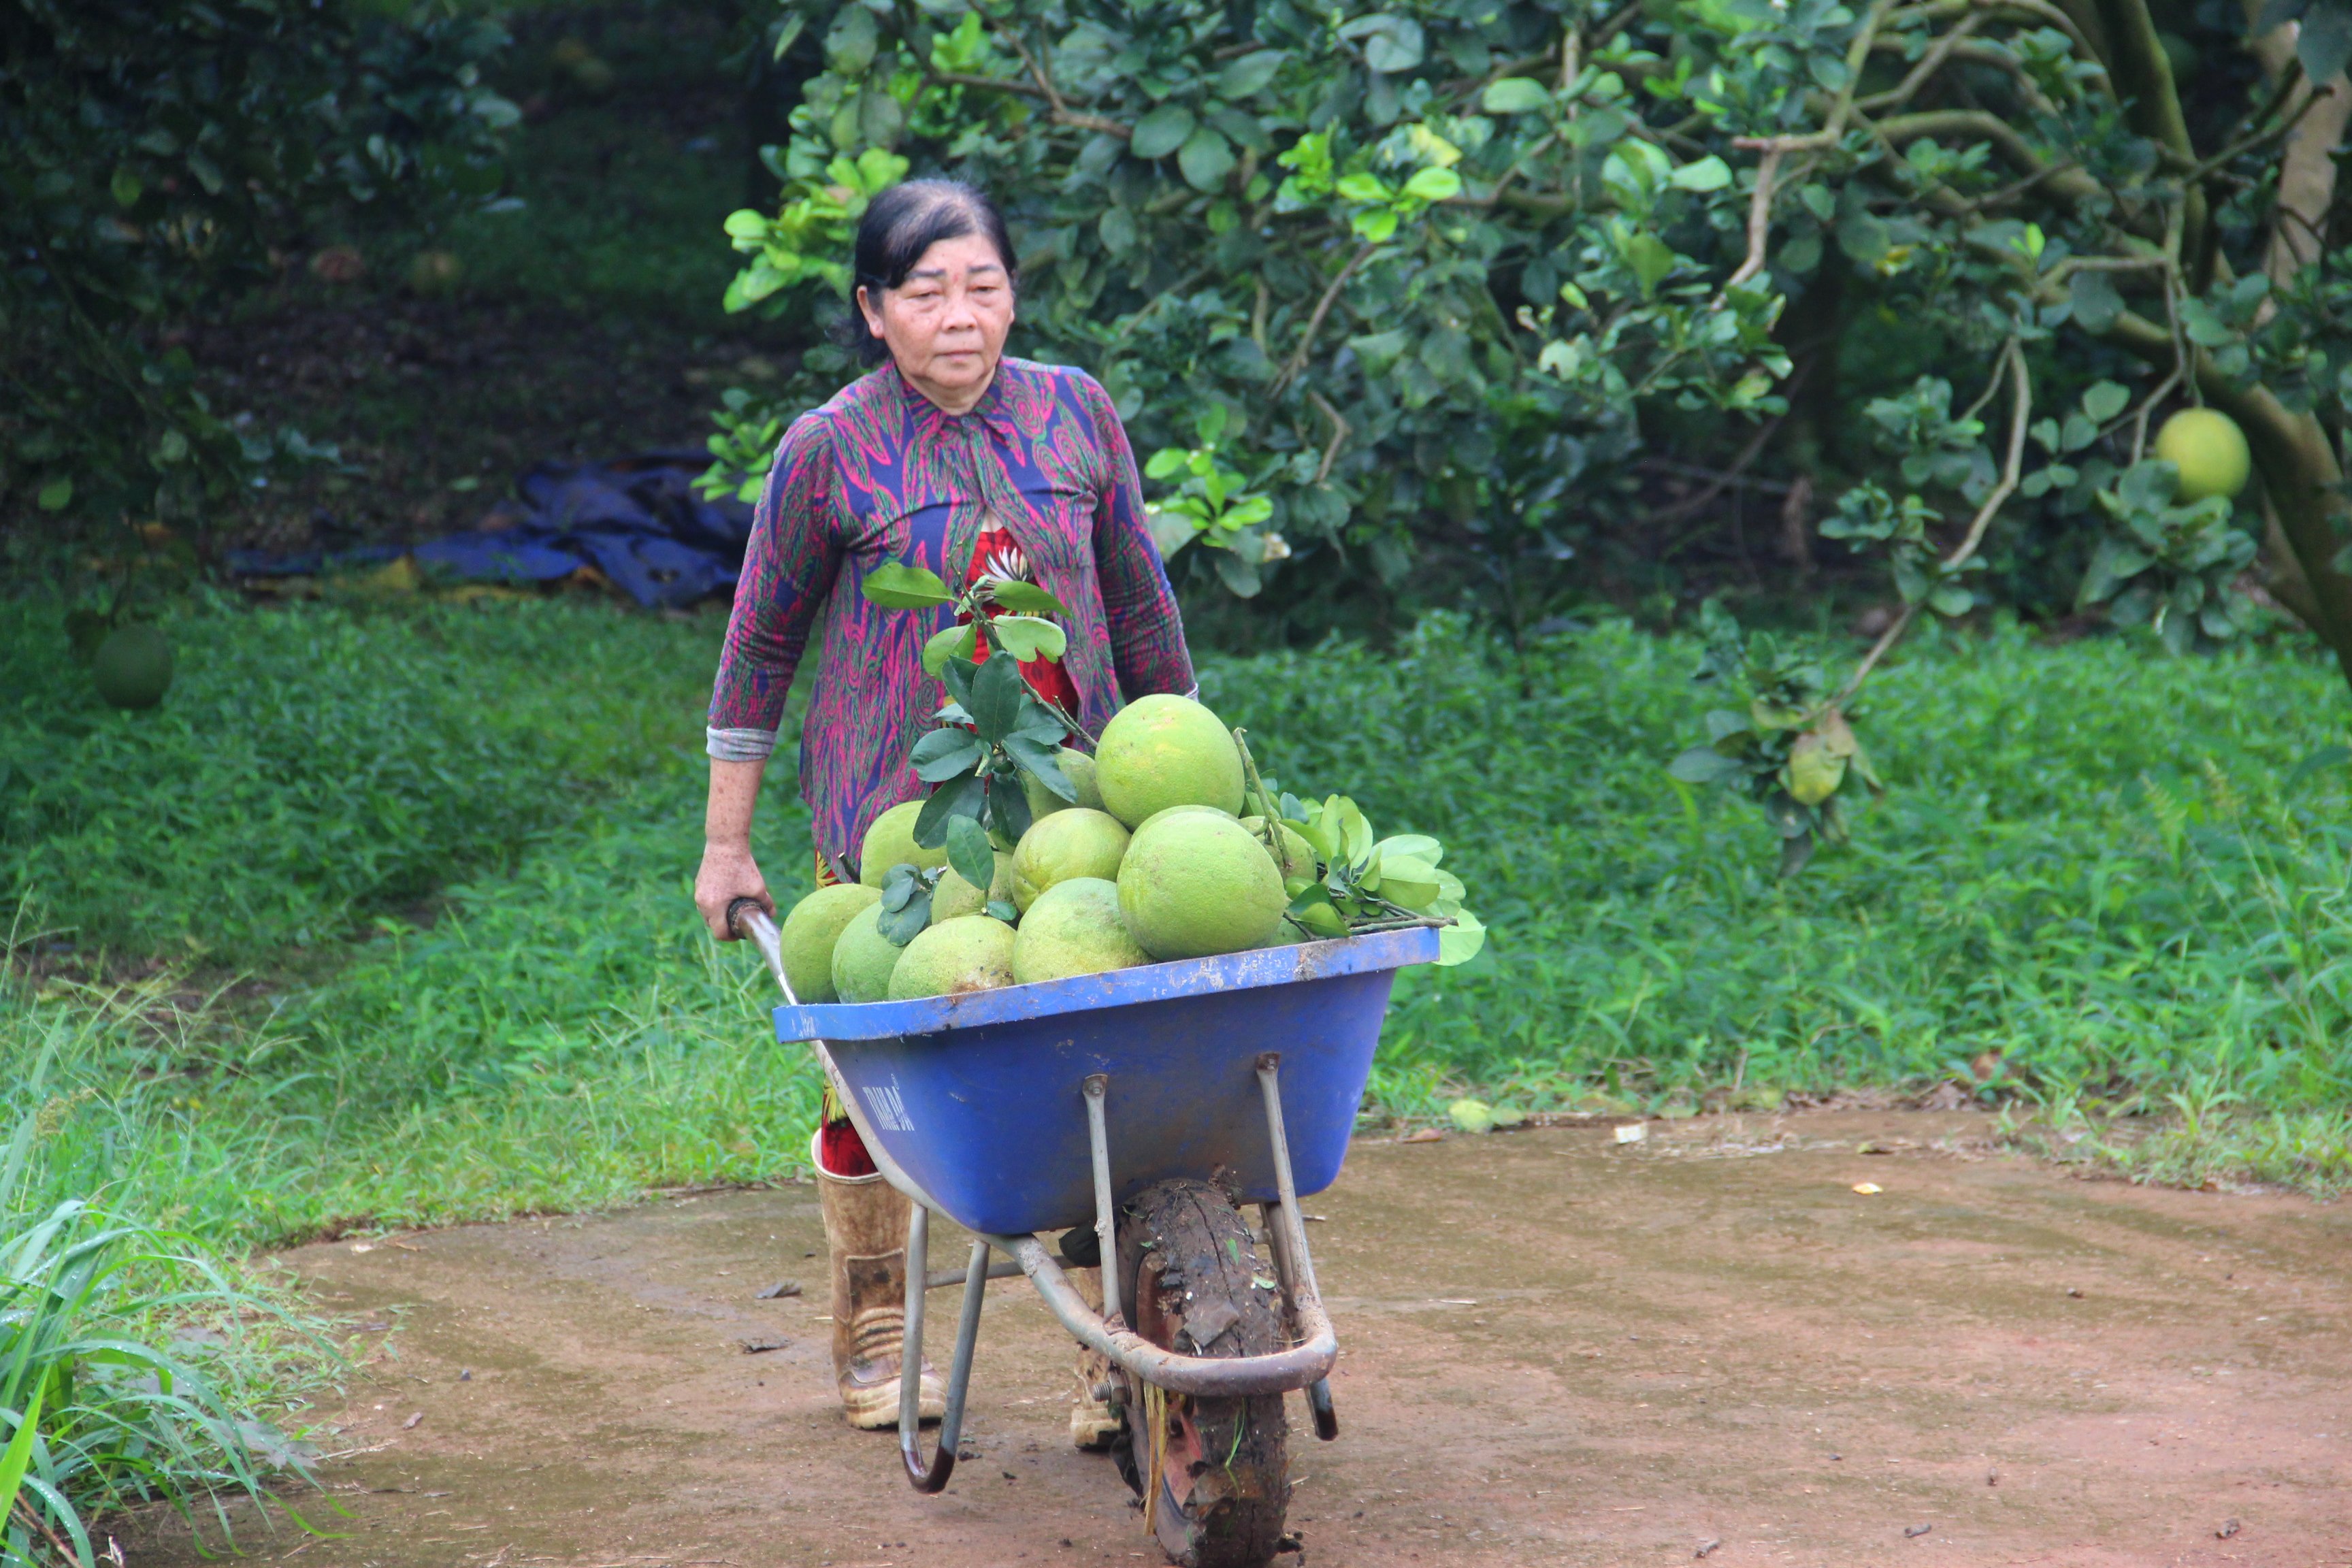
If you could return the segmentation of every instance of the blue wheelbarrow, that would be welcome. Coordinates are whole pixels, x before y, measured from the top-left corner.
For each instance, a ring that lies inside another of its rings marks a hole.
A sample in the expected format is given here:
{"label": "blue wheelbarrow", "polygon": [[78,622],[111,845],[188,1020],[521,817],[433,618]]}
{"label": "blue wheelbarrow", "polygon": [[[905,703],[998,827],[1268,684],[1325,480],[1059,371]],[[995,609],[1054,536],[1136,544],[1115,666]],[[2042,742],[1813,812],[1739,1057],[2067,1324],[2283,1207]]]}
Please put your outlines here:
{"label": "blue wheelbarrow", "polygon": [[[898,1436],[907,1475],[918,1491],[939,1492],[954,1469],[986,1279],[1025,1275],[1062,1326],[1113,1369],[1097,1390],[1126,1423],[1112,1454],[1168,1556],[1187,1568],[1259,1568],[1286,1547],[1285,1393],[1304,1389],[1318,1438],[1338,1436],[1328,1377],[1338,1354],[1336,1334],[1320,1300],[1297,1199],[1337,1180],[1364,1089],[1396,969],[1436,959],[1437,930],[1422,922],[1353,936],[950,996],[869,1004],[800,1005],[784,977],[775,923],[747,900],[729,918],[761,951],[787,998],[772,1016],[780,1042],[807,1041],[885,1180],[911,1199],[907,1265],[906,1365],[920,1364],[926,1289],[961,1284],[962,1302],[936,1450],[922,1455],[917,1378],[903,1379]],[[934,1210],[975,1233],[964,1268],[928,1270],[928,1227]],[[1102,1268],[1099,1311],[1066,1273],[1063,1263]]]}

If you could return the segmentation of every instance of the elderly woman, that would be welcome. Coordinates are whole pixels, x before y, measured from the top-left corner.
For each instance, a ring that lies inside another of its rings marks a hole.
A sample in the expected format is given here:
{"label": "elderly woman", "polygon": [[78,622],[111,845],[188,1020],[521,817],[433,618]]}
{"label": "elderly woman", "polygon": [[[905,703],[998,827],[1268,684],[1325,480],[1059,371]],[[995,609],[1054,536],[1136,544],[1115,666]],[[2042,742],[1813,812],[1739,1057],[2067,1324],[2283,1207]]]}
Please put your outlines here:
{"label": "elderly woman", "polygon": [[[864,832],[882,812],[923,792],[906,757],[944,698],[919,663],[922,646],[947,618],[880,611],[860,595],[861,579],[886,561],[924,566],[958,586],[984,576],[1036,582],[1067,608],[1065,656],[1021,666],[1033,688],[1096,734],[1124,700],[1155,692],[1192,693],[1195,684],[1176,605],[1147,526],[1132,450],[1108,395],[1084,372],[1003,356],[1016,302],[1017,266],[1002,216],[985,195],[961,184],[925,179],[880,195],[865,214],[855,244],[857,345],[877,367],[792,426],[782,440],[759,508],[719,667],[709,721],[709,793],[696,902],[716,937],[730,941],[724,911],[739,897],[774,908],[749,843],[757,791],[812,625],[823,616],[823,648],[801,733],[800,782],[812,812],[818,881],[855,879]],[[899,1397],[908,1200],[883,1183],[855,1130],[831,1103],[812,1148],[831,1259],[834,1361],[846,1417],[860,1428],[895,1425]],[[1071,1419],[1074,1439],[1095,1447],[1112,1436],[1108,1413],[1083,1393]],[[940,1414],[940,1392],[928,1366],[920,1372],[922,1413]]]}

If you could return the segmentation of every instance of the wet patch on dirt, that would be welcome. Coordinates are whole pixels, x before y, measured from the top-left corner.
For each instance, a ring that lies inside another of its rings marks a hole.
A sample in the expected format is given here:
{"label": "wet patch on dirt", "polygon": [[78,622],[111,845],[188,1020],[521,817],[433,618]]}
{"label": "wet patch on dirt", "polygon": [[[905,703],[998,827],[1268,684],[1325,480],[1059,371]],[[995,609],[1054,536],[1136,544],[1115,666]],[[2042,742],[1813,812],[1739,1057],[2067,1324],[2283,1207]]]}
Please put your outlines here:
{"label": "wet patch on dirt", "polygon": [[[2352,1207],[2082,1182],[1984,1150],[1979,1117],[1851,1113],[1700,1120],[1623,1146],[1605,1129],[1558,1129],[1422,1144],[1360,1142],[1339,1186],[1305,1205],[1345,1351],[1335,1381],[1342,1438],[1316,1445],[1294,1401],[1295,1524],[1310,1564],[1593,1563],[1706,1559],[1712,1563],[2314,1563],[2352,1561],[2343,1508],[2352,1466]],[[331,1565],[645,1565],[1126,1563],[1160,1562],[1108,1460],[1068,1448],[1069,1343],[1021,1280],[991,1287],[963,1464],[946,1496],[919,1499],[901,1481],[892,1436],[846,1431],[830,1402],[821,1227],[811,1188],[667,1200],[622,1214],[313,1247],[286,1256],[329,1306],[391,1324],[325,1444],[342,1539],[308,1542],[287,1528],[246,1542],[256,1561]],[[192,1565],[196,1556],[159,1521],[131,1560]],[[786,1276],[806,1285],[796,1298],[753,1299]],[[934,1238],[935,1264],[961,1257],[954,1235]]]}

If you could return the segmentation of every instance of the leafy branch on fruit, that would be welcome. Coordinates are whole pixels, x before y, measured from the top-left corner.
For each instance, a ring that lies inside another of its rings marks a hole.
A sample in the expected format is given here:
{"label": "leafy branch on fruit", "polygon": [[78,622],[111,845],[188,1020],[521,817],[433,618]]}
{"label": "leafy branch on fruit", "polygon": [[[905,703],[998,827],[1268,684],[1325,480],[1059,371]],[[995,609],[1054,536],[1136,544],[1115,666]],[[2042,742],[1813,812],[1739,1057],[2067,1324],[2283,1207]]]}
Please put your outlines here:
{"label": "leafy branch on fruit", "polygon": [[[1021,661],[1062,657],[1067,635],[1049,616],[1067,613],[1048,590],[1016,579],[981,577],[959,595],[929,570],[887,562],[866,574],[859,587],[868,602],[892,611],[952,609],[961,620],[929,637],[921,654],[925,669],[941,679],[950,699],[936,714],[940,727],[921,735],[909,752],[909,765],[932,791],[914,826],[915,843],[925,848],[947,847],[961,874],[967,858],[976,868],[993,838],[1009,847],[1029,828],[1033,816],[1023,779],[1029,778],[1064,802],[1076,802],[1078,793],[1055,754],[1067,735],[1082,731],[1073,717],[1037,697],[1018,670]],[[985,889],[992,873],[969,879]]]}

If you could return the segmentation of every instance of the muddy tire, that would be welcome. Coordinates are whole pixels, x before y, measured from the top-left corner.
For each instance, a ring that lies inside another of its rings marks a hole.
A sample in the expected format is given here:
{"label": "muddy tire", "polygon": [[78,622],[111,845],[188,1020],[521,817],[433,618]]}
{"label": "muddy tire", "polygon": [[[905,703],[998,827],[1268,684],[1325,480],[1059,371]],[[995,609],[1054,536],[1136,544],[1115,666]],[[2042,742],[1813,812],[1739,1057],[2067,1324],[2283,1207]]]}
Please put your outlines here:
{"label": "muddy tire", "polygon": [[[1280,1394],[1237,1400],[1167,1395],[1165,1440],[1156,1476],[1144,1389],[1130,1377],[1127,1382],[1128,1436],[1117,1452],[1120,1472],[1140,1497],[1158,1487],[1153,1525],[1160,1547],[1180,1568],[1265,1568],[1282,1545],[1288,1491],[1284,1402]],[[1210,1183],[1181,1179],[1156,1184],[1129,1205],[1119,1232],[1119,1266],[1136,1332],[1157,1345],[1189,1355],[1234,1357],[1271,1353],[1284,1348],[1282,1320],[1273,1268],[1259,1258],[1245,1221],[1224,1193]]]}

